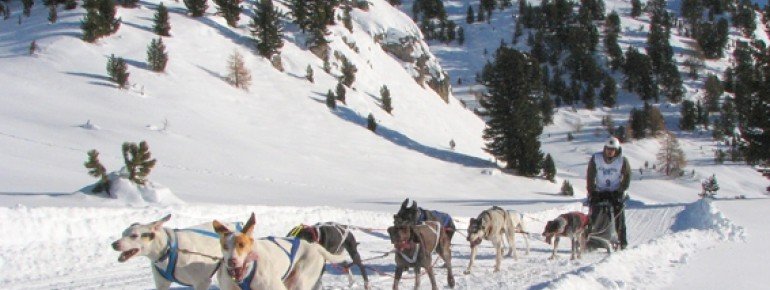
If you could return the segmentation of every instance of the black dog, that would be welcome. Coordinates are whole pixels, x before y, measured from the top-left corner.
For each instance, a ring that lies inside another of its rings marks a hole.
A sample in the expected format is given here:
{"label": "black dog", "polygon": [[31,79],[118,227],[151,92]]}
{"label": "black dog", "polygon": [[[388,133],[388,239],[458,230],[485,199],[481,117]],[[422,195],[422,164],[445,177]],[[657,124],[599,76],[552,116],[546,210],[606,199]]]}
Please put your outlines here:
{"label": "black dog", "polygon": [[444,261],[448,272],[448,284],[453,288],[455,284],[451,264],[451,240],[456,230],[456,227],[450,215],[442,212],[431,210],[427,210],[417,207],[416,202],[412,202],[412,206],[408,207],[409,199],[404,200],[398,213],[394,215],[394,227],[417,226],[428,222],[432,222],[439,226],[439,230],[440,234],[436,246],[435,250]]}
{"label": "black dog", "polygon": [[[354,236],[350,231],[348,226],[339,224],[332,222],[318,223],[314,225],[300,225],[294,228],[287,236],[291,236],[300,238],[310,242],[318,243],[331,253],[340,254],[344,248],[348,253],[353,261],[353,263],[359,267],[362,276],[364,280],[365,289],[371,289],[366,272],[357,249],[358,244]],[[348,274],[351,286],[353,282],[349,272]]]}
{"label": "black dog", "polygon": [[[438,289],[433,271],[431,255],[435,250],[446,261],[450,261],[451,257],[450,249],[447,247],[440,247],[441,244],[447,245],[447,236],[443,234],[439,222],[428,221],[420,225],[408,225],[392,226],[388,228],[388,232],[396,251],[395,259],[396,267],[393,289],[397,290],[404,270],[410,267],[414,267],[415,281],[415,289],[419,289],[420,279],[420,269],[424,268],[430,280],[432,288],[434,290]],[[455,286],[454,280],[450,266],[448,269],[448,283],[451,288]]]}

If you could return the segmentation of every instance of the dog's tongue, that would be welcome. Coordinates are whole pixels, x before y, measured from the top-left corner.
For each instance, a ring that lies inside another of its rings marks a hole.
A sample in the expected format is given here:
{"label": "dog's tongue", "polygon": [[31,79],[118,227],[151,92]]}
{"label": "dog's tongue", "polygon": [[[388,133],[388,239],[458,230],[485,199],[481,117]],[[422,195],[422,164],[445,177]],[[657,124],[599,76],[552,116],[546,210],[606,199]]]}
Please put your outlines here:
{"label": "dog's tongue", "polygon": [[119,262],[124,262],[133,256],[137,250],[135,249],[130,249],[132,250],[122,252],[119,256],[118,259]]}

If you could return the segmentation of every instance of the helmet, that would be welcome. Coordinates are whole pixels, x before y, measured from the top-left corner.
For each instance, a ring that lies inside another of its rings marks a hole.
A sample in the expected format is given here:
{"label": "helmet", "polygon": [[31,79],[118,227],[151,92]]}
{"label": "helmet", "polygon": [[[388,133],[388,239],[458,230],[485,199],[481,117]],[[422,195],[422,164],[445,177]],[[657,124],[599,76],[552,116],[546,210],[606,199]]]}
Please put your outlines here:
{"label": "helmet", "polygon": [[609,148],[618,150],[621,148],[620,143],[620,142],[617,138],[613,137],[610,137],[605,143],[604,148]]}

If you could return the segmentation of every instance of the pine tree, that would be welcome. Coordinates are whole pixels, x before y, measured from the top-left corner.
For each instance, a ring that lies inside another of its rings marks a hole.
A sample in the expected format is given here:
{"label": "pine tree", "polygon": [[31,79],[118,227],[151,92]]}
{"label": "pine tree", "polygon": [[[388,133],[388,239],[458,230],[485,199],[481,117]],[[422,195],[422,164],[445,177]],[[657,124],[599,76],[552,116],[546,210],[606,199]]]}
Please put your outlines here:
{"label": "pine tree", "polygon": [[145,141],[141,141],[137,147],[137,143],[127,142],[123,143],[122,150],[127,172],[129,174],[128,179],[133,182],[139,185],[143,185],[147,182],[147,177],[155,165],[156,160],[152,158],[147,144]]}
{"label": "pine tree", "polygon": [[646,125],[650,132],[651,136],[657,136],[661,132],[665,132],[665,120],[662,115],[659,108],[653,106],[646,102],[644,106],[645,114],[647,117],[647,123]]}
{"label": "pine tree", "polygon": [[310,64],[306,68],[306,75],[305,77],[309,82],[314,83],[314,72]]}
{"label": "pine tree", "polygon": [[333,90],[328,90],[325,101],[328,108],[332,110],[336,109],[336,99],[334,93],[331,91]]}
{"label": "pine tree", "polygon": [[226,79],[229,83],[237,88],[241,88],[247,91],[251,83],[251,76],[250,72],[246,67],[244,63],[243,58],[239,52],[235,50],[228,60],[228,68],[227,66],[228,74]]}
{"label": "pine tree", "polygon": [[482,99],[481,104],[486,111],[484,115],[487,121],[487,126],[484,131],[483,136],[486,142],[485,150],[500,160],[506,162],[506,168],[515,169],[521,176],[534,176],[539,174],[542,165],[543,155],[540,151],[540,143],[538,139],[543,129],[541,112],[536,108],[537,100],[543,95],[539,80],[531,83],[530,79],[540,79],[540,67],[530,56],[508,47],[500,47],[495,54],[494,62],[488,63],[482,71],[481,81],[488,89],[486,96]]}
{"label": "pine tree", "polygon": [[383,110],[390,114],[392,112],[393,108],[391,103],[392,101],[390,96],[390,92],[387,86],[383,84],[383,86],[380,90],[382,105]]}
{"label": "pine tree", "polygon": [[681,118],[679,124],[680,129],[690,131],[694,130],[697,120],[697,115],[696,108],[694,102],[688,100],[682,101],[681,114]]}
{"label": "pine tree", "polygon": [[540,109],[542,116],[543,126],[553,124],[554,109],[555,105],[553,100],[547,92],[548,91],[544,91],[543,97],[540,103]]}
{"label": "pine tree", "polygon": [[206,11],[208,9],[207,0],[183,0],[184,3],[187,8],[191,14],[192,17],[201,17]]}
{"label": "pine tree", "polygon": [[168,60],[168,56],[165,50],[165,46],[163,43],[162,38],[159,37],[157,40],[153,39],[148,47],[147,54],[147,60],[149,68],[153,71],[158,72],[163,72],[165,69]]}
{"label": "pine tree", "polygon": [[294,23],[298,25],[304,34],[310,24],[308,17],[309,13],[310,13],[308,9],[307,0],[290,0],[288,5],[291,11],[291,13],[294,17]]}
{"label": "pine tree", "polygon": [[157,9],[156,13],[155,13],[153,21],[154,23],[153,30],[157,35],[162,36],[170,36],[170,26],[169,19],[168,10],[165,5],[161,2]]}
{"label": "pine tree", "polygon": [[225,20],[230,27],[236,27],[238,22],[240,18],[241,9],[240,4],[241,0],[213,0],[217,7],[218,13],[222,15]]}
{"label": "pine tree", "polygon": [[609,108],[615,107],[617,96],[617,85],[613,77],[609,75],[606,75],[603,82],[603,87],[600,93],[600,98],[603,106]]}
{"label": "pine tree", "polygon": [[341,80],[339,80],[336,86],[336,90],[337,100],[338,100],[344,104],[346,104],[346,89]]}
{"label": "pine tree", "polygon": [[543,167],[544,174],[546,179],[552,182],[555,182],[555,177],[557,172],[555,166],[554,161],[550,154],[546,154],[544,162],[544,169]]}
{"label": "pine tree", "polygon": [[93,149],[88,152],[88,160],[83,164],[88,170],[88,174],[91,176],[99,179],[92,190],[92,192],[98,193],[99,192],[107,192],[109,195],[110,185],[110,181],[107,175],[106,168],[103,166],[98,158],[99,154],[97,150]]}
{"label": "pine tree", "polygon": [[458,44],[462,46],[463,44],[464,46],[465,38],[464,28],[462,26],[458,28],[457,35]]}
{"label": "pine tree", "polygon": [[76,0],[65,0],[64,3],[64,9],[67,10],[72,10],[76,8],[77,8],[77,4]]}
{"label": "pine tree", "polygon": [[477,13],[477,16],[476,21],[479,22],[483,22],[485,21],[484,8],[483,10],[480,6]]}
{"label": "pine tree", "polygon": [[113,53],[108,60],[107,64],[107,68],[108,74],[111,80],[117,84],[120,89],[124,89],[128,84],[128,80],[129,74],[127,71],[126,61],[122,58],[116,58]]}
{"label": "pine tree", "polygon": [[725,90],[721,82],[718,77],[712,74],[709,74],[705,82],[705,104],[707,109],[711,112],[715,112],[719,110],[719,102]]}
{"label": "pine tree", "polygon": [[609,33],[605,36],[604,42],[605,48],[610,61],[609,60],[609,65],[612,70],[615,71],[623,66],[624,60],[623,53],[618,43],[617,34]]}
{"label": "pine tree", "polygon": [[342,59],[342,65],[341,69],[343,74],[342,79],[343,84],[348,87],[351,87],[352,85],[355,81],[355,75],[357,71],[357,67],[350,62],[347,58],[343,56]]}
{"label": "pine tree", "polygon": [[377,123],[376,120],[372,114],[370,113],[367,118],[367,127],[370,131],[375,132],[376,132],[377,127]]}
{"label": "pine tree", "polygon": [[676,137],[671,132],[664,135],[662,142],[663,143],[657,155],[657,161],[659,170],[665,174],[665,175],[673,177],[680,176],[687,164],[686,157]]}
{"label": "pine tree", "polygon": [[591,110],[595,109],[595,92],[593,88],[589,86],[584,92],[582,99],[586,109]]}
{"label": "pine tree", "polygon": [[345,5],[343,11],[343,24],[346,29],[350,32],[352,33],[353,31],[353,27],[352,18],[350,14],[350,13],[352,9],[351,5]]}
{"label": "pine tree", "polygon": [[632,6],[631,17],[635,18],[641,15],[642,11],[642,5],[640,0],[632,0],[631,2]]}
{"label": "pine tree", "polygon": [[29,55],[35,55],[39,48],[38,47],[35,40],[33,40],[30,44],[28,51],[29,51]]}
{"label": "pine tree", "polygon": [[82,39],[87,42],[93,42],[97,39],[111,34],[115,32],[119,29],[121,23],[121,19],[115,19],[116,12],[114,2],[113,0],[84,0],[83,7],[87,9],[85,17],[81,21],[81,28],[83,31],[83,35]]}
{"label": "pine tree", "polygon": [[31,12],[31,9],[34,4],[34,0],[21,0],[23,7],[23,14],[25,17],[29,17]]}
{"label": "pine tree", "polygon": [[252,29],[252,34],[255,38],[256,46],[259,54],[266,58],[269,58],[274,55],[280,54],[280,49],[283,45],[283,33],[279,18],[280,12],[273,5],[272,0],[261,0],[257,6],[257,11],[252,20],[250,26]]}
{"label": "pine tree", "polygon": [[572,186],[568,180],[564,180],[561,187],[560,194],[568,196],[574,196],[574,191]]}
{"label": "pine tree", "polygon": [[58,18],[57,9],[57,5],[53,4],[55,5],[48,5],[49,10],[49,14],[48,19],[51,24],[56,23]]}
{"label": "pine tree", "polygon": [[474,13],[473,9],[471,5],[469,5],[467,9],[466,22],[467,24],[471,24],[474,23],[475,19],[474,17]]}

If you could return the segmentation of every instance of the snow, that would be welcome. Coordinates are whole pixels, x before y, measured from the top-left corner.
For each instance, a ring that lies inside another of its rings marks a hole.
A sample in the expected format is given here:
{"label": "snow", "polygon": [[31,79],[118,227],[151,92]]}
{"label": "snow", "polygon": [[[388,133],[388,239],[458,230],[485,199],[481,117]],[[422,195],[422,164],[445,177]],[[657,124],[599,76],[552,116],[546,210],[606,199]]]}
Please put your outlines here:
{"label": "snow", "polygon": [[[630,110],[639,103],[635,96],[622,92],[618,108],[593,110],[561,108],[542,135],[543,151],[553,156],[558,169],[557,182],[513,176],[495,167],[494,159],[483,151],[482,121],[454,99],[472,99],[474,75],[504,38],[509,44],[513,32],[512,9],[495,12],[491,23],[464,24],[467,1],[445,1],[450,17],[466,28],[466,47],[425,42],[409,16],[381,0],[373,0],[370,11],[353,10],[353,33],[339,25],[331,27],[330,46],[359,67],[353,89],[348,89],[347,103],[330,112],[323,103],[323,95],[337,84],[340,63],[333,58],[332,75],[322,71],[322,61],[304,48],[304,35],[289,24],[282,54],[284,73],[253,53],[245,13],[237,28],[229,28],[211,5],[206,17],[195,19],[183,14],[183,3],[164,2],[171,12],[172,37],[163,39],[171,56],[166,73],[149,72],[144,63],[146,46],[152,37],[152,15],[158,1],[149,0],[136,9],[117,8],[124,22],[118,33],[90,44],[80,41],[79,22],[84,10],[59,11],[59,23],[47,24],[47,9],[39,4],[17,25],[20,2],[11,2],[13,17],[0,23],[0,81],[3,91],[0,105],[0,232],[7,233],[0,241],[0,289],[148,289],[154,287],[146,258],[120,263],[110,245],[130,223],[151,221],[172,213],[168,227],[182,228],[217,220],[244,221],[252,211],[257,215],[257,235],[283,235],[299,223],[331,221],[374,229],[371,234],[355,230],[363,258],[378,256],[392,248],[384,232],[404,197],[415,199],[420,206],[450,213],[463,233],[468,220],[493,204],[524,213],[532,254],[504,260],[501,273],[492,273],[494,257],[491,244],[483,243],[472,275],[461,275],[468,263],[469,247],[461,234],[454,237],[453,264],[459,289],[558,289],[763,288],[767,241],[770,237],[765,215],[770,208],[765,190],[769,181],[749,165],[713,163],[714,151],[722,146],[705,133],[676,131],[678,105],[660,103],[668,128],[678,136],[689,161],[685,176],[674,180],[642,165],[654,162],[660,143],[654,138],[623,143],[623,152],[634,169],[627,212],[630,248],[607,257],[603,252],[588,253],[580,261],[568,261],[567,243],[562,243],[557,260],[548,260],[550,249],[539,234],[546,221],[570,210],[588,211],[583,205],[586,162],[607,137],[599,130],[602,116],[610,115],[617,124],[624,123]],[[83,164],[88,150],[97,149],[108,170],[122,167],[121,143],[147,140],[157,164],[144,188],[117,178],[113,191],[122,198],[108,199],[87,191],[96,180],[87,175]],[[464,82],[446,104],[435,92],[414,82],[410,66],[382,50],[374,37],[384,32],[390,42],[412,35],[435,63],[434,69],[447,69],[455,83],[459,76]],[[226,59],[235,49],[241,52],[254,77],[249,92],[233,88],[222,81]],[[127,59],[132,87],[120,91],[106,79],[105,60],[112,54]],[[383,274],[371,274],[376,290],[392,287],[393,256],[369,261],[369,265]],[[645,33],[636,31],[647,19],[632,20],[622,13],[622,47],[643,45]],[[713,202],[699,201],[700,180],[716,174],[721,188]],[[347,278],[331,268],[322,280],[329,289],[347,289]],[[394,109],[392,116],[380,108],[379,89],[385,84],[390,88]],[[568,179],[575,189],[575,197],[558,196],[561,181]],[[686,81],[689,98],[700,98],[701,81]],[[706,62],[707,70],[717,73],[729,65],[729,59]],[[372,112],[381,128],[375,134],[365,129],[365,118]],[[626,12],[630,2],[609,0],[606,8]],[[675,51],[687,51],[687,39],[673,33]],[[27,56],[27,47],[33,39],[42,49],[34,56]],[[308,64],[315,70],[315,84],[303,79]],[[439,285],[445,285],[446,269],[437,269]],[[413,280],[405,279],[401,287],[410,287]],[[566,141],[567,132],[572,132],[576,140]],[[448,146],[450,139],[458,144],[453,151]],[[356,53],[343,38],[359,47]],[[363,287],[359,276],[353,290]],[[523,240],[516,238],[520,254]],[[400,8],[408,12],[409,0]]]}

